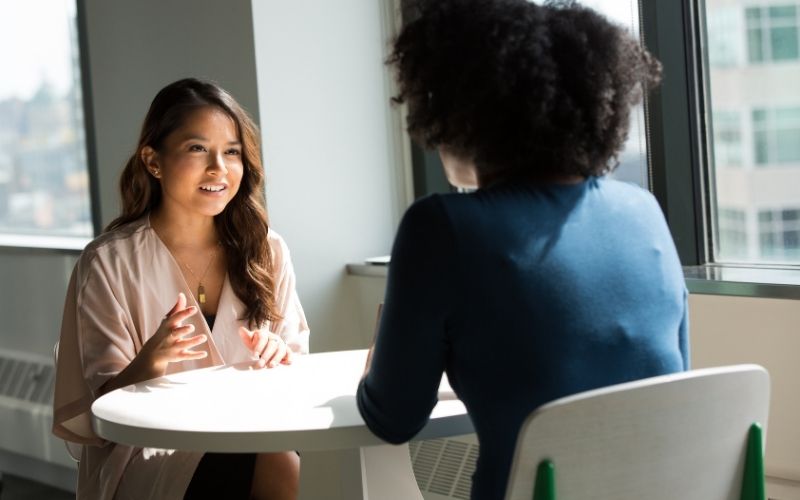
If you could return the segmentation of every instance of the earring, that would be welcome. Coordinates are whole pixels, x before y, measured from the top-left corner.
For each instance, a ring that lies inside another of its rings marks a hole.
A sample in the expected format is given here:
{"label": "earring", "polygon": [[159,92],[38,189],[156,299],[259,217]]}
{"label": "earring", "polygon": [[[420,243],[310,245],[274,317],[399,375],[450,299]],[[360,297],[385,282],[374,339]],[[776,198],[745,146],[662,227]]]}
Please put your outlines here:
{"label": "earring", "polygon": [[153,168],[152,170],[151,168],[151,173],[152,173],[154,177],[159,178],[160,176],[160,169],[158,168]]}

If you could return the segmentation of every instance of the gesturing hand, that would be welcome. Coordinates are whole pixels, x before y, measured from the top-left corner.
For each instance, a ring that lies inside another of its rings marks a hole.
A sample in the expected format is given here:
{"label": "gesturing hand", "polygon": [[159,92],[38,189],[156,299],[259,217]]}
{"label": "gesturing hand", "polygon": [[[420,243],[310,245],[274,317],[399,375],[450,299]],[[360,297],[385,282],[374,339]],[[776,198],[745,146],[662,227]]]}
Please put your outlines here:
{"label": "gesturing hand", "polygon": [[278,335],[260,330],[250,330],[244,327],[240,327],[239,332],[240,336],[245,344],[258,358],[257,363],[259,367],[267,367],[271,368],[275,366],[279,363],[287,365],[291,364],[293,355],[292,351]]}
{"label": "gesturing hand", "polygon": [[183,325],[185,320],[197,313],[197,306],[186,307],[186,298],[183,293],[179,293],[177,302],[164,318],[155,334],[144,344],[137,358],[142,358],[143,368],[152,370],[156,377],[164,375],[168,364],[171,363],[204,358],[209,354],[205,351],[194,351],[191,349],[207,341],[207,336],[202,334],[187,338],[196,328],[191,324]]}

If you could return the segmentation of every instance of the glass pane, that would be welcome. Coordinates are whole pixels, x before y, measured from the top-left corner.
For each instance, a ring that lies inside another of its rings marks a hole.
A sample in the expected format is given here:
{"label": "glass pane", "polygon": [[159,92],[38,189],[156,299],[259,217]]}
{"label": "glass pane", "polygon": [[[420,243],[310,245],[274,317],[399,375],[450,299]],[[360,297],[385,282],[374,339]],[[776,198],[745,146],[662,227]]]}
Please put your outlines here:
{"label": "glass pane", "polygon": [[[712,173],[715,205],[711,211],[715,261],[722,262],[800,264],[800,250],[797,245],[800,217],[800,95],[800,54],[798,50],[798,2],[761,0],[755,7],[752,0],[705,0],[709,65],[707,69],[710,100],[710,146],[713,150]],[[728,45],[741,47],[746,56],[734,64],[714,64],[717,60],[726,58],[726,48],[710,41],[728,39]],[[740,20],[739,24],[718,22],[719,16]]]}
{"label": "glass pane", "polygon": [[[745,10],[746,14],[748,57],[749,61],[754,62],[764,61],[763,35],[761,16],[761,9],[757,8],[749,8]],[[731,35],[731,33],[724,33],[721,27],[709,24],[707,31],[709,39],[713,39],[719,36]],[[714,15],[710,19],[716,18],[717,10],[731,10],[720,4],[717,8],[713,9]],[[716,47],[709,47],[709,50],[714,50]],[[709,57],[715,57],[713,51]],[[709,8],[709,15],[713,10]],[[735,37],[736,32],[732,33]]]}
{"label": "glass pane", "polygon": [[[757,165],[763,165],[769,163],[768,155],[769,151],[768,140],[766,132],[760,131],[756,131],[753,138],[755,155],[755,161]],[[713,147],[717,148],[716,143]]]}
{"label": "glass pane", "polygon": [[768,8],[769,15],[771,23],[776,23],[785,22],[794,23],[796,16],[796,7],[792,5],[787,6],[773,6]]}
{"label": "glass pane", "polygon": [[23,2],[3,1],[0,19],[0,42],[7,50],[0,51],[0,67],[5,69],[0,80],[0,233],[51,236],[92,237],[92,229],[78,53],[75,0],[27,0]]}
{"label": "glass pane", "polygon": [[798,31],[796,27],[774,27],[771,31],[770,38],[772,57],[775,60],[789,60],[798,58]]}
{"label": "glass pane", "polygon": [[739,113],[728,111],[717,111],[713,113],[714,129],[714,138],[716,146],[715,152],[717,165],[721,167],[734,167],[742,165],[742,133]]}
{"label": "glass pane", "polygon": [[751,62],[759,62],[764,60],[765,58],[762,38],[764,37],[761,29],[750,29],[747,31],[748,35],[748,57]]}
{"label": "glass pane", "polygon": [[[746,14],[746,18],[748,22],[748,25],[759,25],[761,21],[761,8],[747,8],[745,10]],[[723,8],[722,2],[715,2],[719,4],[714,7]]]}
{"label": "glass pane", "polygon": [[779,163],[789,163],[800,162],[800,107],[796,108],[786,108],[776,109],[774,115],[774,124],[772,128],[774,129],[775,156],[774,160]]}
{"label": "glass pane", "polygon": [[742,31],[742,25],[743,21],[740,10],[721,8],[715,17],[708,20],[710,26],[713,25],[713,29],[709,30],[709,64],[717,67],[732,66],[740,63],[742,50],[741,37],[736,35]]}
{"label": "glass pane", "polygon": [[797,250],[800,246],[800,232],[796,231],[788,231],[784,233],[784,245],[786,249],[791,250]]}
{"label": "glass pane", "polygon": [[[615,179],[636,184],[645,188],[649,188],[649,172],[647,156],[647,140],[644,115],[644,109],[641,104],[631,112],[629,135],[625,146],[619,157],[619,167],[610,175]],[[636,39],[640,39],[639,14],[639,0],[587,0],[580,3],[602,13],[610,19],[628,30]]]}
{"label": "glass pane", "polygon": [[776,156],[775,161],[779,163],[793,163],[800,162],[800,128],[791,130],[778,130],[776,133]]}

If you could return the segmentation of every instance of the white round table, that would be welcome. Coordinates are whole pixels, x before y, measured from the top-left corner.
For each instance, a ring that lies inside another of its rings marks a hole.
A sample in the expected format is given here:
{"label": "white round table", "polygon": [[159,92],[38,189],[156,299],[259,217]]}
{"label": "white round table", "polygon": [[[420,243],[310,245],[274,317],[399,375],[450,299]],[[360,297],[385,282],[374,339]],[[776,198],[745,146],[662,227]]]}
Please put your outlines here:
{"label": "white round table", "polygon": [[[407,445],[391,446],[375,437],[366,426],[357,409],[354,395],[365,364],[367,350],[356,350],[297,356],[292,365],[266,369],[253,369],[249,363],[182,372],[122,388],[100,397],[92,406],[94,428],[98,435],[110,441],[136,446],[214,452],[261,452],[298,450],[302,457],[300,495],[302,499],[338,499],[409,500],[422,498],[414,479]],[[471,433],[473,428],[465,409],[444,378],[439,391],[439,401],[427,425],[414,439],[428,439]]]}

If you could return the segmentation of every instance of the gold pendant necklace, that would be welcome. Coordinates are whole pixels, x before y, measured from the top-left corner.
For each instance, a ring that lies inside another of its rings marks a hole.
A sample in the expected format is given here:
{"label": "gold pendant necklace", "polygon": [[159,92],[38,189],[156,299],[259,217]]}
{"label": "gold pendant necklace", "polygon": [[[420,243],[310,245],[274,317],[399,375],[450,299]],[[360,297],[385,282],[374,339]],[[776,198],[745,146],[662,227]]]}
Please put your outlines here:
{"label": "gold pendant necklace", "polygon": [[201,304],[206,304],[206,299],[205,288],[203,284],[203,280],[204,280],[216,255],[216,249],[212,253],[203,275],[198,279],[197,275],[196,275],[188,264],[184,263],[183,264],[193,277],[198,281],[197,296],[198,302]]}

